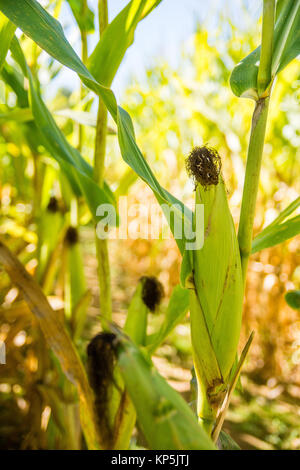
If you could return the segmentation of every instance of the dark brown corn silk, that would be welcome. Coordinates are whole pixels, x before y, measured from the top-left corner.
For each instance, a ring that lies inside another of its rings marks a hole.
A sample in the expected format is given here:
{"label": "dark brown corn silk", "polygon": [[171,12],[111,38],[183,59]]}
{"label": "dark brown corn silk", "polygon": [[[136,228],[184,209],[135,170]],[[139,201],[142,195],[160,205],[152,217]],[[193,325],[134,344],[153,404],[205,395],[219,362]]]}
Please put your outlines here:
{"label": "dark brown corn silk", "polygon": [[51,197],[48,204],[47,209],[50,212],[55,213],[59,211],[59,204],[57,198],[53,197]]}
{"label": "dark brown corn silk", "polygon": [[159,305],[164,295],[164,290],[162,284],[154,277],[149,277],[145,276],[140,279],[143,283],[142,294],[142,299],[144,303],[150,311],[154,312]]}
{"label": "dark brown corn silk", "polygon": [[193,148],[189,156],[186,160],[186,168],[189,176],[193,179],[196,187],[199,182],[204,188],[213,185],[217,185],[219,181],[219,177],[221,170],[221,159],[218,153],[215,149],[205,146]]}
{"label": "dark brown corn silk", "polygon": [[114,371],[116,360],[116,337],[113,333],[103,332],[94,337],[89,344],[87,348],[87,354],[88,358],[87,363],[87,368],[90,385],[94,392],[95,399],[94,404],[98,422],[99,431],[102,436],[105,443],[108,449],[112,441],[113,437],[113,432],[108,413],[108,405],[111,393],[111,389],[114,385]]}
{"label": "dark brown corn silk", "polygon": [[68,228],[66,232],[65,239],[65,241],[66,243],[71,246],[76,244],[79,240],[79,236],[77,228],[71,226],[69,227]]}

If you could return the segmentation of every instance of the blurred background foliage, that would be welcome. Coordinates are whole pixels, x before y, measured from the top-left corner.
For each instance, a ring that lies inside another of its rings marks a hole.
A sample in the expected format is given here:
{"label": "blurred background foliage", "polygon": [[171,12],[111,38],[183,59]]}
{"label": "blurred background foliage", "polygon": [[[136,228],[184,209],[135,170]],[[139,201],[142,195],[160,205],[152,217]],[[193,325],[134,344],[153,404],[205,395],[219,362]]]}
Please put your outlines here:
{"label": "blurred background foliage", "polygon": [[[10,56],[0,76],[0,235],[33,275],[38,278],[58,316],[64,318],[83,358],[88,340],[99,331],[99,299],[92,223],[82,200],[75,204],[71,189],[53,159],[48,155],[28,109],[28,92]],[[241,10],[246,27],[241,31],[223,12],[217,20],[218,28],[207,30],[204,23],[199,23],[193,36],[182,46],[177,68],[158,56],[154,65],[148,68],[143,81],[132,75],[121,98],[121,104],[133,117],[138,143],[162,185],[192,208],[193,185],[185,173],[185,159],[193,146],[205,143],[217,148],[222,158],[223,170],[233,216],[237,224],[242,194],[244,169],[253,103],[249,100],[240,100],[232,94],[228,82],[232,67],[259,44],[259,26],[245,10]],[[243,449],[300,449],[300,312],[289,308],[284,298],[286,291],[300,288],[300,238],[296,238],[252,256],[249,268],[241,343],[242,347],[253,328],[256,334],[242,377],[242,387],[235,394],[225,427]],[[37,325],[22,297],[2,270],[0,276],[0,340],[5,341],[7,352],[7,364],[0,367],[0,448],[72,448],[81,438],[75,421],[77,404],[73,389],[65,379],[55,358],[49,350]],[[299,194],[300,154],[299,61],[295,60],[280,74],[272,98],[255,224],[255,234],[273,220]],[[172,289],[179,282],[180,254],[171,236],[158,240],[113,240],[109,241],[112,270],[113,319],[122,326],[129,301],[141,275],[156,275],[163,284],[165,291],[165,305]],[[95,134],[93,108],[94,96],[83,88],[65,85],[57,87],[49,99],[47,87],[63,70],[28,39],[19,35],[33,74],[40,79],[41,91],[48,99],[47,105],[70,143],[79,149],[88,161],[92,162]],[[154,357],[155,365],[174,387],[189,399],[192,362],[188,318],[176,328]],[[107,156],[107,180],[117,196],[128,195],[128,203],[156,204],[151,192],[122,161],[111,120]],[[67,229],[74,219],[79,222],[79,240]],[[59,14],[61,2],[50,2],[49,9],[55,15]],[[151,319],[149,330],[162,321],[163,311]],[[91,11],[87,17],[88,31],[93,32],[93,19]],[[77,280],[70,282],[69,272],[76,272]],[[76,2],[69,2],[76,18]],[[137,220],[132,219],[132,228],[139,228]],[[226,23],[226,35],[221,27]]]}

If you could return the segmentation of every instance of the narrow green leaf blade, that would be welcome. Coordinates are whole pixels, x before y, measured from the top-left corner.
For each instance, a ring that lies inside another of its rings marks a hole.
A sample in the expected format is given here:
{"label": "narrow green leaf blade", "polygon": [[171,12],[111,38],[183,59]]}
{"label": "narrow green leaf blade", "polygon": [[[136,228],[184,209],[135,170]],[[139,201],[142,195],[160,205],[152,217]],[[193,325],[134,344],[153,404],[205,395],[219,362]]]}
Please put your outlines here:
{"label": "narrow green leaf blade", "polygon": [[[118,126],[118,135],[122,156],[126,163],[150,186],[163,209],[165,204],[169,207],[175,204],[174,213],[175,217],[170,220],[170,227],[173,233],[176,225],[184,222],[188,232],[192,225],[192,212],[178,200],[160,186],[149,167],[136,143],[131,118],[123,109],[117,106],[116,99],[112,91],[96,81],[81,61],[65,37],[60,23],[45,11],[36,0],[17,0],[12,3],[0,0],[0,9],[7,16],[42,48],[57,60],[76,72],[86,86],[101,96],[109,111]],[[177,238],[176,241],[182,254],[185,244],[185,238]]]}
{"label": "narrow green leaf blade", "polygon": [[67,0],[69,4],[75,19],[80,29],[80,30],[85,31],[88,33],[92,33],[94,30],[94,15],[93,11],[89,8],[87,4],[83,7],[83,2],[80,0]]}
{"label": "narrow green leaf blade", "polygon": [[300,195],[299,197],[295,199],[292,203],[281,212],[278,216],[265,230],[269,229],[269,228],[282,222],[297,209],[300,205]]}
{"label": "narrow green leaf blade", "polygon": [[275,40],[272,67],[272,73],[274,76],[287,66],[290,61],[297,57],[300,53],[300,0],[285,0],[278,15],[278,17],[275,28]]}
{"label": "narrow green leaf blade", "polygon": [[12,38],[13,38],[16,27],[9,19],[2,14],[0,12],[0,46],[1,44],[0,51],[0,72],[2,68],[7,54],[7,53],[9,49]]}
{"label": "narrow green leaf blade", "polygon": [[289,219],[285,222],[265,229],[253,240],[252,247],[252,254],[262,250],[270,247],[275,246],[299,234],[300,232],[300,215],[296,216],[296,217]]}
{"label": "narrow green leaf blade", "polygon": [[[272,62],[272,79],[295,58],[300,54],[300,0],[285,0],[280,3],[280,11],[278,12],[274,32],[274,44]],[[258,99],[257,86],[257,77],[260,55],[260,46],[237,64],[232,73],[230,79],[230,83],[233,93],[238,96]]]}
{"label": "narrow green leaf blade", "polygon": [[166,381],[154,368],[148,356],[129,341],[122,338],[118,347],[118,363],[128,392],[136,410],[138,420],[151,450],[215,450],[214,445],[206,433],[200,427],[195,416],[190,408],[180,395],[168,385]]}
{"label": "narrow green leaf blade", "polygon": [[140,20],[149,14],[162,0],[131,0],[126,6],[114,19],[104,32],[89,59],[89,69],[92,75],[101,83],[107,86],[110,86],[122,61],[127,49],[133,43],[135,30]]}
{"label": "narrow green leaf blade", "polygon": [[95,218],[97,208],[99,204],[110,204],[114,205],[115,202],[112,194],[107,191],[106,187],[100,188],[92,178],[92,168],[83,158],[78,151],[70,145],[61,131],[58,127],[43,101],[39,92],[36,88],[31,72],[26,63],[22,51],[16,38],[12,41],[12,47],[13,55],[27,76],[29,81],[30,102],[33,116],[34,116],[36,125],[44,138],[46,146],[50,153],[58,162],[67,174],[68,178],[74,186],[74,180],[85,197],[93,217]]}
{"label": "narrow green leaf blade", "polygon": [[19,122],[25,122],[32,121],[33,119],[32,112],[30,108],[15,108],[11,110],[3,112],[0,113],[0,122],[14,121]]}
{"label": "narrow green leaf blade", "polygon": [[110,86],[128,47],[132,44],[136,27],[140,19],[146,0],[131,0],[126,6],[114,19],[104,32],[101,38],[89,59],[89,69],[98,82]]}

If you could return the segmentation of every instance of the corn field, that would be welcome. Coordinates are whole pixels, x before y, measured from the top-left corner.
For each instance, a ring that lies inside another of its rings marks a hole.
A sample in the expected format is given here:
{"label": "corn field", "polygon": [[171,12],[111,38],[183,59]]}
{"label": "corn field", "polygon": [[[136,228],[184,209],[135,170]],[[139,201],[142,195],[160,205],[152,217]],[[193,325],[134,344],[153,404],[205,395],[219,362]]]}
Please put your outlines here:
{"label": "corn field", "polygon": [[241,0],[235,4],[246,24],[240,27],[221,8],[216,19],[218,29],[199,24],[185,48],[178,51],[179,68],[175,69],[165,59],[148,68],[142,81],[133,74],[123,93],[114,93],[114,83],[148,21],[172,10],[171,0],[126,0],[112,18],[113,0],[0,0],[0,449],[129,450],[179,450],[300,449],[300,283],[299,108],[300,0],[262,0],[256,13]]}

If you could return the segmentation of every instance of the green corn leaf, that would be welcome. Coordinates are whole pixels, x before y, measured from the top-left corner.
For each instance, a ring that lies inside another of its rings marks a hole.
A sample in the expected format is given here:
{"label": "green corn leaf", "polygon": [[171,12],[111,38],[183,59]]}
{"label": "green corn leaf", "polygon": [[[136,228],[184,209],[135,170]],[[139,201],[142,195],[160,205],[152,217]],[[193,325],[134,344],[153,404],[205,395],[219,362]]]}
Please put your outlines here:
{"label": "green corn leaf", "polygon": [[298,310],[300,309],[300,290],[295,290],[286,293],[285,298],[286,301],[291,308]]}
{"label": "green corn leaf", "polygon": [[236,387],[240,377],[241,370],[248,354],[251,345],[254,337],[254,331],[252,331],[250,335],[246,344],[243,349],[240,357],[237,364],[234,368],[234,371],[230,378],[225,398],[224,398],[220,412],[219,412],[215,421],[211,436],[214,442],[216,442],[223,425],[227,410],[233,393]]}
{"label": "green corn leaf", "polygon": [[89,59],[89,69],[97,81],[107,86],[110,86],[128,47],[132,44],[136,27],[139,21],[155,7],[162,0],[131,0],[126,6],[114,19],[104,32],[101,38]]}
{"label": "green corn leaf", "polygon": [[274,246],[287,240],[295,236],[300,232],[299,223],[299,219],[297,216],[284,222],[300,205],[300,197],[298,197],[285,209],[275,218],[273,222],[268,225],[263,231],[254,238],[252,245],[252,254],[262,250],[269,247]]}
{"label": "green corn leaf", "polygon": [[282,223],[268,227],[262,231],[259,235],[254,238],[252,245],[252,254],[262,250],[279,244],[299,234],[300,232],[300,215],[299,215]]}
{"label": "green corn leaf", "polygon": [[7,53],[9,49],[11,41],[14,35],[16,28],[16,27],[7,17],[0,13],[0,42],[1,46],[0,51],[0,72],[2,68],[6,58]]}
{"label": "green corn leaf", "polygon": [[[69,119],[80,124],[96,128],[97,116],[89,112],[82,111],[78,111],[71,109],[52,110],[53,115]],[[26,122],[33,121],[34,119],[31,108],[14,108],[14,109],[0,113],[0,122],[14,121],[19,122]],[[107,127],[107,135],[116,135],[116,131],[110,127]]]}
{"label": "green corn leaf", "polygon": [[33,119],[32,112],[30,108],[15,108],[15,109],[5,112],[1,112],[0,115],[0,122],[14,121],[19,122],[25,122],[32,121]]}
{"label": "green corn leaf", "polygon": [[17,97],[17,106],[21,108],[29,108],[28,93],[24,88],[24,78],[22,74],[14,67],[6,63],[5,63],[2,69],[1,74],[5,82],[13,91]]}
{"label": "green corn leaf", "polygon": [[117,108],[115,96],[112,91],[108,88],[99,84],[90,73],[84,65],[65,37],[63,30],[59,22],[54,18],[35,0],[17,0],[12,3],[5,0],[0,0],[0,10],[18,27],[29,37],[54,58],[77,73],[83,82],[92,90],[96,93],[101,95],[108,108],[116,121],[117,115]]}
{"label": "green corn leaf", "polygon": [[80,124],[92,127],[96,127],[97,121],[97,117],[96,115],[89,112],[83,111],[79,111],[71,109],[60,109],[62,110],[53,111],[53,114],[59,116],[71,119],[71,120],[76,122]]}
{"label": "green corn leaf", "polygon": [[[81,61],[65,37],[60,23],[52,17],[34,0],[17,0],[12,3],[0,0],[0,10],[8,17],[42,48],[58,61],[76,72],[86,86],[101,96],[118,127],[119,142],[123,159],[152,189],[159,203],[169,206],[176,204],[174,215],[170,223],[170,227],[173,233],[176,224],[185,224],[187,233],[192,229],[192,212],[168,192],[161,187],[149,167],[136,143],[131,118],[122,108],[118,107],[114,94],[110,89],[97,82]],[[184,251],[185,239],[175,239],[182,254]]]}
{"label": "green corn leaf", "polygon": [[219,184],[205,188],[199,184],[196,191],[196,204],[204,204],[204,225],[205,241],[202,249],[193,251],[194,281],[200,307],[203,312],[207,326],[224,380],[226,379],[232,367],[237,349],[241,324],[243,289],[239,250],[234,224],[228,203],[224,181],[220,178]]}
{"label": "green corn leaf", "polygon": [[[74,171],[64,160],[67,154],[78,161],[81,168],[76,168],[76,170],[85,172],[88,179],[87,187],[91,184],[89,191],[91,194],[89,199],[93,205],[91,205],[94,215],[99,199],[99,189],[101,194],[102,192],[91,178],[93,172],[92,168],[81,156],[77,150],[70,146],[52,118],[41,97],[36,90],[32,81],[32,90],[37,106],[41,108],[42,113],[37,112],[36,117],[38,116],[37,123],[41,125],[49,120],[49,125],[46,133],[38,132],[35,126],[30,128],[27,134],[31,142],[34,143],[35,148],[39,145],[44,145],[61,166],[67,175],[70,183],[75,194],[80,195],[81,191],[74,175]],[[22,78],[17,70],[7,64],[5,64],[2,74],[6,81],[11,87],[16,94],[21,108],[6,112],[0,114],[0,120],[14,120],[18,122],[28,122],[34,119],[32,109],[28,107],[28,93],[24,88],[22,82]],[[15,59],[20,65],[24,74],[27,74],[27,66],[24,57],[16,39],[13,39],[11,48]],[[106,182],[104,184],[104,190],[106,194],[106,201],[115,205],[115,199],[112,192]],[[61,153],[54,149],[51,134],[53,132],[59,135],[56,143],[63,149]],[[43,120],[39,119],[43,113]],[[95,193],[95,198],[92,194]]]}
{"label": "green corn leaf", "polygon": [[295,58],[300,54],[300,0],[284,0],[279,11],[275,28],[275,40],[272,67],[272,75],[276,75],[284,68]]}
{"label": "green corn leaf", "polygon": [[198,424],[195,416],[190,408],[181,396],[169,386],[165,379],[156,371],[147,355],[140,350],[131,342],[124,338],[120,338],[117,355],[119,367],[129,394],[137,413],[137,418],[150,448],[154,450],[211,450],[215,448],[211,440]]}
{"label": "green corn leaf", "polygon": [[26,63],[23,53],[16,38],[13,39],[12,46],[13,56],[29,79],[29,84],[30,98],[32,113],[35,118],[35,123],[44,139],[46,148],[62,167],[67,174],[69,179],[74,187],[78,186],[83,194],[84,194],[92,215],[95,219],[96,210],[99,204],[114,204],[115,202],[111,192],[108,191],[106,185],[102,190],[95,182],[92,177],[92,168],[83,158],[78,151],[69,144],[61,131],[58,127],[43,101],[39,92],[36,87],[30,70]]}
{"label": "green corn leaf", "polygon": [[[300,54],[300,0],[284,0],[279,2],[280,8],[277,12],[277,17],[274,32],[274,42],[271,71],[272,75],[272,79],[295,58]],[[260,46],[235,66],[230,79],[230,83],[233,93],[238,96],[258,99],[257,84],[257,78],[260,55]]]}
{"label": "green corn leaf", "polygon": [[[96,128],[97,120],[97,116],[94,114],[90,112],[84,111],[79,111],[71,109],[61,109],[59,110],[55,110],[52,112],[54,115],[63,117],[68,118],[80,124]],[[110,135],[115,135],[117,134],[116,130],[111,127],[107,127],[107,134]]]}
{"label": "green corn leaf", "polygon": [[140,20],[142,20],[152,12],[158,5],[162,0],[147,0],[144,7]]}
{"label": "green corn leaf", "polygon": [[54,158],[58,161],[65,171],[69,179],[74,179],[85,197],[93,218],[95,218],[97,207],[101,204],[109,204],[116,205],[112,193],[107,190],[107,185],[101,188],[96,184],[92,177],[92,170],[85,160],[81,157],[80,153],[69,144],[63,134],[58,127],[47,108],[43,102],[39,93],[35,87],[30,73],[29,72],[30,95],[33,114],[35,117],[35,122],[45,140],[46,148]]}
{"label": "green corn leaf", "polygon": [[282,222],[297,209],[300,205],[300,196],[297,198],[276,217],[277,218],[264,229],[267,230]]}
{"label": "green corn leaf", "polygon": [[158,333],[152,335],[147,338],[147,349],[151,354],[162,344],[165,339],[178,323],[180,323],[186,314],[189,308],[189,293],[187,289],[183,288],[178,284],[173,290],[170,298],[166,313],[165,313],[163,322]]}
{"label": "green corn leaf", "polygon": [[84,10],[83,7],[83,2],[80,0],[67,0],[69,4],[75,19],[80,29],[80,30],[85,31],[88,33],[90,33],[94,32],[94,14],[92,10],[86,4]]}

